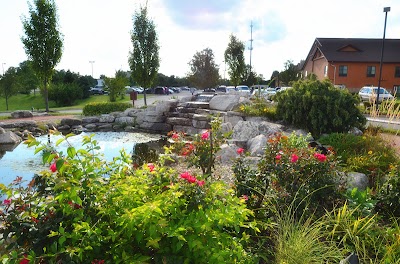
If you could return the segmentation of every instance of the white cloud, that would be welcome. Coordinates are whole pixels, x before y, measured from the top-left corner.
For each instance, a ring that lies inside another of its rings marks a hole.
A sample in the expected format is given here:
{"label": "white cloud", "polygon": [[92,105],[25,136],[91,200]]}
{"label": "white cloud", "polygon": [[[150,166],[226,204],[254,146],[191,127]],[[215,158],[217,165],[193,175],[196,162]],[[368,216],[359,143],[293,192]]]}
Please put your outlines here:
{"label": "white cloud", "polygon": [[[383,6],[391,6],[392,11],[388,13],[387,38],[400,38],[400,6],[397,0],[334,0],[305,0],[301,1],[285,0],[194,0],[190,1],[176,0],[148,0],[149,15],[156,25],[160,43],[160,55],[161,59],[160,72],[166,75],[184,76],[189,70],[188,63],[196,52],[210,47],[214,52],[216,63],[220,65],[220,72],[223,76],[223,55],[229,40],[229,35],[233,33],[249,47],[251,21],[253,21],[253,40],[252,64],[255,71],[269,78],[274,70],[283,70],[285,61],[292,60],[295,64],[306,57],[315,38],[320,37],[382,38],[384,19]],[[55,0],[59,10],[61,30],[64,35],[64,51],[62,59],[57,68],[78,72],[83,75],[91,75],[91,64],[88,62],[94,60],[93,69],[95,77],[104,74],[112,77],[117,69],[128,70],[128,56],[131,48],[130,35],[133,13],[147,0],[121,0],[117,1],[99,0]],[[16,66],[27,58],[20,40],[23,33],[20,15],[28,15],[28,7],[25,1],[0,0],[0,33],[2,37],[0,48],[0,63],[6,63],[6,67]],[[249,50],[245,49],[246,62],[249,63]]]}

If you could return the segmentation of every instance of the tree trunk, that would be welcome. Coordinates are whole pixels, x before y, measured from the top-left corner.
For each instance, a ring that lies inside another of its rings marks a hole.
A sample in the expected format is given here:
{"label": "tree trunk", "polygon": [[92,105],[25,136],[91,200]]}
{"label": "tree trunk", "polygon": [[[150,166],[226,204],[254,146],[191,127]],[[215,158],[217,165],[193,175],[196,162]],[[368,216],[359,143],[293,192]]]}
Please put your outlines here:
{"label": "tree trunk", "polygon": [[8,96],[5,97],[6,105],[6,110],[8,111],[9,110],[8,101]]}
{"label": "tree trunk", "polygon": [[143,93],[144,95],[144,105],[147,106],[146,92],[147,89],[145,88]]}
{"label": "tree trunk", "polygon": [[45,78],[44,83],[44,91],[45,103],[46,111],[48,114],[49,110],[49,107],[48,94],[47,79],[48,78]]}

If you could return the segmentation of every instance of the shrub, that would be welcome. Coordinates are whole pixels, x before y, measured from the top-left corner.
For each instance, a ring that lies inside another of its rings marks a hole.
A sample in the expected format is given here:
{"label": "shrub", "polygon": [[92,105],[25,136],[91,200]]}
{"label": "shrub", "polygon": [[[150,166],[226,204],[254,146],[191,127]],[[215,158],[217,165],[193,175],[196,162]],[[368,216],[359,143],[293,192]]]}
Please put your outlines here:
{"label": "shrub", "polygon": [[265,99],[261,97],[257,97],[249,104],[244,104],[239,107],[239,111],[243,113],[248,116],[257,116],[266,117],[271,120],[277,120],[276,113],[276,106],[270,103]]}
{"label": "shrub", "polygon": [[386,180],[382,187],[380,189],[377,195],[376,211],[383,215],[387,217],[393,216],[400,217],[400,171],[398,166],[390,166],[390,170],[385,178]]}
{"label": "shrub", "polygon": [[322,133],[342,132],[346,132],[353,127],[363,128],[366,123],[366,119],[355,105],[359,102],[347,91],[336,88],[327,80],[323,81],[313,80],[301,80],[293,83],[293,89],[288,90],[283,93],[277,93],[276,97],[277,107],[277,116],[286,122],[297,127],[306,129],[311,133],[313,137],[318,138]]}
{"label": "shrub", "polygon": [[49,93],[48,98],[49,96],[49,100],[53,100],[56,102],[57,106],[69,106],[73,105],[75,101],[82,98],[83,96],[83,91],[79,85],[77,83],[73,82],[74,83],[65,83],[53,84],[50,86]]}
{"label": "shrub", "polygon": [[257,230],[255,224],[247,219],[253,214],[246,207],[244,200],[236,197],[232,189],[222,182],[212,182],[186,172],[179,173],[165,167],[161,163],[147,164],[136,170],[132,168],[132,162],[124,152],[110,162],[105,162],[97,151],[99,147],[90,135],[83,138],[84,149],[77,149],[70,145],[65,153],[58,153],[30,137],[26,143],[30,146],[36,146],[36,153],[43,151],[43,160],[51,165],[48,171],[44,171],[32,182],[23,187],[20,177],[9,187],[1,186],[1,195],[7,196],[2,205],[0,235],[0,242],[6,249],[1,258],[2,263],[25,263],[29,260],[33,263],[154,263],[234,263],[256,263],[254,256],[245,249],[249,230]]}
{"label": "shrub", "polygon": [[104,114],[108,114],[112,112],[121,111],[123,111],[133,106],[129,103],[125,103],[105,102],[97,102],[95,103],[90,103],[84,106],[83,111],[83,115],[88,116],[94,116]]}

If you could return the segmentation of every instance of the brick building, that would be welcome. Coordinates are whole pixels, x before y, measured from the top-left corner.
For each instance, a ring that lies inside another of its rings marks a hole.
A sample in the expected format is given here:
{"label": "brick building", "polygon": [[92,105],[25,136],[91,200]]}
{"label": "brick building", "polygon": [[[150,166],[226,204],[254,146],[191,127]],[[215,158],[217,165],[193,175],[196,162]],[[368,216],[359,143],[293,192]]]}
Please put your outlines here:
{"label": "brick building", "polygon": [[[331,80],[333,84],[348,89],[352,92],[357,92],[362,86],[378,86],[379,71],[382,45],[382,39],[341,38],[316,38],[304,63],[300,69],[304,78],[311,73],[315,74],[320,81],[326,78]],[[382,70],[381,86],[392,92],[400,91],[400,39],[385,39],[385,44],[383,57]]]}

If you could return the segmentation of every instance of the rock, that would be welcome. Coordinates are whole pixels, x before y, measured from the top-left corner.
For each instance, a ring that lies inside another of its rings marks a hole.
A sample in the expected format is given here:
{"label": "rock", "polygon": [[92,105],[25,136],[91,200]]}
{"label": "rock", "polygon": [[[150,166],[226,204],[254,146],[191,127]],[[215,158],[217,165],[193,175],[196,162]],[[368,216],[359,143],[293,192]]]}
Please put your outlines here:
{"label": "rock", "polygon": [[57,127],[57,130],[62,131],[70,131],[71,129],[72,128],[68,125],[61,125]]}
{"label": "rock", "polygon": [[251,156],[260,156],[264,154],[266,145],[267,143],[267,137],[264,135],[259,135],[251,139],[247,142],[247,149]]}
{"label": "rock", "polygon": [[0,145],[9,144],[9,145],[18,144],[22,141],[22,138],[18,136],[13,132],[9,131],[4,132],[6,133],[0,134]]}
{"label": "rock", "polygon": [[178,100],[174,99],[166,101],[161,101],[157,103],[155,111],[161,114],[168,112],[170,112],[171,109],[176,107],[178,104]]}
{"label": "rock", "polygon": [[240,95],[231,94],[226,94],[228,95],[217,95],[212,98],[209,102],[209,108],[213,110],[227,111],[231,111],[232,110],[239,105]]}
{"label": "rock", "polygon": [[147,111],[145,112],[144,113],[143,120],[144,122],[155,123],[162,123],[166,121],[166,115],[165,117],[162,113],[155,111]]}
{"label": "rock", "polygon": [[179,117],[168,117],[166,121],[167,123],[173,125],[190,126],[192,123],[191,119],[187,118]]}
{"label": "rock", "polygon": [[28,118],[33,117],[33,113],[31,111],[23,110],[17,110],[19,111],[15,111],[11,113],[11,117],[14,118]]}
{"label": "rock", "polygon": [[363,132],[359,129],[355,127],[354,127],[350,129],[348,133],[358,136],[362,136],[363,134]]}
{"label": "rock", "polygon": [[142,129],[143,129],[160,132],[168,132],[172,130],[172,126],[170,124],[164,123],[156,123],[144,122],[138,126]]}
{"label": "rock", "polygon": [[120,124],[131,125],[135,124],[135,119],[137,118],[133,117],[126,116],[122,117],[118,117],[115,119],[115,123]]}
{"label": "rock", "polygon": [[365,173],[353,172],[348,172],[347,175],[347,185],[348,189],[351,189],[356,188],[361,191],[366,190],[369,185],[369,181],[367,175],[363,174]]}
{"label": "rock", "polygon": [[6,133],[5,129],[1,127],[0,128],[0,135]]}
{"label": "rock", "polygon": [[221,126],[221,130],[223,133],[227,133],[232,131],[233,127],[233,125],[229,122],[225,123],[222,123]]}
{"label": "rock", "polygon": [[102,123],[113,123],[115,121],[115,117],[111,115],[107,114],[104,114],[100,116],[99,122]]}
{"label": "rock", "polygon": [[99,122],[99,117],[85,117],[83,118],[82,119],[82,124],[88,124],[95,123]]}
{"label": "rock", "polygon": [[192,125],[194,128],[203,129],[207,129],[211,128],[210,123],[209,121],[204,121],[192,119]]}
{"label": "rock", "polygon": [[89,131],[95,131],[97,129],[97,125],[95,124],[88,124],[83,127]]}
{"label": "rock", "polygon": [[229,111],[224,117],[224,122],[228,122],[232,124],[232,126],[235,126],[239,121],[243,121],[244,119],[241,115],[241,114],[231,111]]}
{"label": "rock", "polygon": [[231,165],[234,163],[235,159],[239,157],[239,155],[237,152],[238,146],[234,145],[223,144],[222,143],[221,148],[216,154],[216,161],[219,163],[226,165]]}
{"label": "rock", "polygon": [[349,256],[342,260],[341,260],[339,264],[359,264],[359,260],[358,257],[355,253],[351,253]]}
{"label": "rock", "polygon": [[102,132],[109,132],[113,131],[113,127],[112,124],[104,124],[100,126],[98,126],[98,130]]}
{"label": "rock", "polygon": [[186,133],[187,134],[192,136],[194,135],[203,133],[206,130],[202,129],[195,128],[191,126],[186,126],[176,125],[174,126],[173,127],[173,131]]}
{"label": "rock", "polygon": [[232,137],[232,139],[241,140],[248,140],[262,134],[268,137],[269,136],[273,134],[281,131],[282,126],[278,124],[268,122],[264,121],[260,123],[259,122],[247,121],[239,121],[234,127]]}
{"label": "rock", "polygon": [[67,126],[74,127],[72,126],[82,125],[82,121],[81,119],[73,118],[63,118],[65,119],[61,119],[60,125],[63,126]]}

